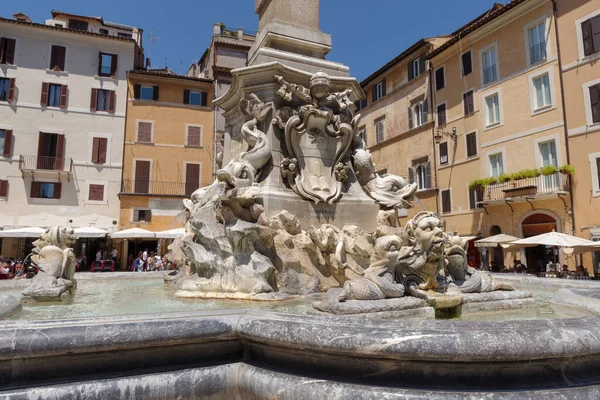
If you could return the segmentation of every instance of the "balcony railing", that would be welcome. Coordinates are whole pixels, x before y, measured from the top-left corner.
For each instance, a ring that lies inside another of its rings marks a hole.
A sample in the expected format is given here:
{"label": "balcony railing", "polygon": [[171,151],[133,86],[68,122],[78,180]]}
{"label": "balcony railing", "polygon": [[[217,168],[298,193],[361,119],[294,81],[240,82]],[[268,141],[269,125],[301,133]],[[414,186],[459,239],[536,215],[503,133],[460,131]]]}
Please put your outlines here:
{"label": "balcony railing", "polygon": [[516,180],[490,185],[485,188],[484,195],[484,201],[490,201],[508,199],[518,197],[530,197],[543,194],[550,194],[569,190],[569,182],[568,175],[560,172],[551,175],[534,177]]}
{"label": "balcony railing", "polygon": [[46,156],[28,155],[21,155],[19,159],[19,169],[22,171],[54,171],[71,173],[73,168],[73,163],[71,158]]}
{"label": "balcony railing", "polygon": [[197,184],[191,184],[183,182],[155,181],[143,180],[122,180],[121,194],[143,194],[154,195],[177,196],[189,196],[201,186]]}

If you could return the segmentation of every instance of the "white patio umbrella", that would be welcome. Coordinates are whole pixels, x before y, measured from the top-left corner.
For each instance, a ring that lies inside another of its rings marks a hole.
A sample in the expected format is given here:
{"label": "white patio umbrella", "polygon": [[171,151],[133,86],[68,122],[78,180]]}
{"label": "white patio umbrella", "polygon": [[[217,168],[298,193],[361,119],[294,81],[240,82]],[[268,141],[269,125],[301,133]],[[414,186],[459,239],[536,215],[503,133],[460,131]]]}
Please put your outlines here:
{"label": "white patio umbrella", "polygon": [[476,247],[495,247],[512,242],[519,239],[519,238],[510,235],[504,234],[498,234],[493,236],[492,236],[478,240],[474,242]]}
{"label": "white patio umbrella", "polygon": [[114,232],[109,234],[112,239],[143,239],[148,238],[152,239],[156,238],[155,233],[144,229],[138,228],[131,228],[120,231]]}
{"label": "white patio umbrella", "polygon": [[[565,248],[576,248],[582,246],[588,246],[595,243],[589,240],[558,232],[553,231],[548,233],[542,234],[519,240],[510,243],[511,247],[528,247],[537,245],[541,245]],[[556,252],[553,251],[553,263],[556,264]]]}
{"label": "white patio umbrella", "polygon": [[163,239],[175,239],[181,237],[186,234],[185,228],[177,228],[175,229],[168,230],[157,232],[155,233],[156,237],[156,238]]}
{"label": "white patio umbrella", "polygon": [[78,228],[75,228],[74,231],[75,235],[79,238],[96,238],[105,237],[107,233],[105,230],[93,227],[82,227]]}
{"label": "white patio umbrella", "polygon": [[36,238],[40,237],[46,230],[45,228],[35,227],[26,227],[24,228],[20,228],[0,231],[0,237],[3,237]]}

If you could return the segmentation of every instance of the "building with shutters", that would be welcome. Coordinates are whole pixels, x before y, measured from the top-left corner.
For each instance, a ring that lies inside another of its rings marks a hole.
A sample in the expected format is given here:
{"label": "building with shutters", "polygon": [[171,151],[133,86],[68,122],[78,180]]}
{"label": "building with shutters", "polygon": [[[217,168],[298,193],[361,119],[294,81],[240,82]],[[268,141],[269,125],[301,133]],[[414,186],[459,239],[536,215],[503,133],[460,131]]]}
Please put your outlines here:
{"label": "building with shutters", "polygon": [[[245,67],[247,63],[248,52],[254,43],[256,36],[243,31],[243,29],[232,30],[228,29],[222,23],[214,25],[210,46],[206,50],[200,58],[198,62],[191,65],[188,70],[186,75],[194,77],[205,78],[213,80],[214,84],[214,88],[215,98],[222,96],[229,90],[232,80],[231,70],[236,68]],[[215,120],[213,136],[213,146],[215,154],[219,154],[222,150],[222,142],[226,128],[222,110],[215,106]],[[213,166],[214,172],[218,168],[215,163]]]}
{"label": "building with shutters", "polygon": [[[103,22],[102,18],[71,15],[54,11],[53,18],[42,24],[33,22],[24,14],[15,14],[14,19],[0,19],[0,229],[33,226],[43,227],[57,225],[77,227],[92,226],[109,230],[117,229],[120,211],[118,195],[120,189],[127,92],[126,72],[142,66],[141,29]],[[3,239],[0,252],[4,257],[24,257],[28,243],[23,239]]]}
{"label": "building with shutters", "polygon": [[[156,231],[178,228],[182,226],[181,219],[176,218],[183,210],[183,200],[200,187],[212,183],[212,138],[214,114],[211,104],[213,97],[213,82],[209,79],[178,75],[167,69],[155,70],[137,70],[128,72],[128,99],[123,164],[123,179],[119,195],[121,203],[119,224],[121,229],[136,227]],[[129,249],[125,247],[120,254],[126,256]]]}

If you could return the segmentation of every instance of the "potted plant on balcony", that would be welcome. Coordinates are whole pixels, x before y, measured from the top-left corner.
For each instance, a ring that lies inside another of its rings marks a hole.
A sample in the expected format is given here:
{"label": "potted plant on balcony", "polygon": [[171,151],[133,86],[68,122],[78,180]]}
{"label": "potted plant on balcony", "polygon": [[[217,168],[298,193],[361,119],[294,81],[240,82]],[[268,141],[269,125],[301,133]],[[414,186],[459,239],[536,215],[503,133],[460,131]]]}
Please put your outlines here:
{"label": "potted plant on balcony", "polygon": [[548,166],[547,166],[540,168],[540,173],[544,176],[548,176],[556,174],[559,170],[558,168],[552,165]]}
{"label": "potted plant on balcony", "polygon": [[567,164],[560,167],[559,170],[562,174],[573,176],[575,174],[575,170],[574,167],[568,164]]}

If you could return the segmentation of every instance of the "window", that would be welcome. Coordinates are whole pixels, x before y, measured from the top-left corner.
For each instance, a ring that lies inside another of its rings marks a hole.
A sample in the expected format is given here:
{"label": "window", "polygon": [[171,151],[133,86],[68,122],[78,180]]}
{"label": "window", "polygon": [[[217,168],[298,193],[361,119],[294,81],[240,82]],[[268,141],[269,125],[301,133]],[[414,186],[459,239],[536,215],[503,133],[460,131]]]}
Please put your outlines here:
{"label": "window", "polygon": [[490,127],[495,125],[500,124],[500,113],[499,94],[495,93],[485,98],[485,103],[487,111],[486,120],[486,127]]}
{"label": "window", "polygon": [[69,22],[69,28],[77,30],[86,31],[88,30],[88,23],[89,22],[75,19],[70,19]]}
{"label": "window", "polygon": [[450,213],[451,211],[451,200],[450,191],[451,190],[447,189],[441,191],[442,205],[442,212],[445,213]]}
{"label": "window", "polygon": [[442,126],[446,125],[446,120],[447,122],[446,115],[446,103],[444,103],[437,106],[437,116],[438,126]]}
{"label": "window", "polygon": [[64,170],[66,162],[64,157],[65,151],[65,135],[60,134],[40,132],[38,140],[37,164],[36,168],[46,170]]}
{"label": "window", "polygon": [[421,72],[420,70],[420,66],[419,59],[416,59],[412,61],[412,65],[414,76],[415,77],[419,76]]}
{"label": "window", "polygon": [[482,52],[482,82],[484,85],[497,80],[498,79],[497,66],[497,48],[495,44],[490,48]]}
{"label": "window", "polygon": [[412,166],[409,170],[409,183],[417,183],[417,190],[424,190],[428,189],[432,187],[431,178],[431,164],[426,157],[421,159],[413,161]]}
{"label": "window", "polygon": [[200,178],[201,164],[191,163],[185,163],[185,168],[186,166],[185,173],[186,173],[185,178],[185,195],[189,197],[192,193],[200,187]]}
{"label": "window", "polygon": [[100,89],[92,88],[91,104],[90,109],[93,111],[107,111],[113,113],[115,112],[115,108],[116,98],[115,91],[109,90]]}
{"label": "window", "polygon": [[474,113],[474,105],[473,94],[473,90],[471,90],[463,94],[463,98],[464,114],[466,116],[471,114]]}
{"label": "window", "polygon": [[415,59],[410,62],[408,66],[408,79],[409,81],[417,77],[422,73],[425,71],[425,56],[423,53],[422,55]]}
{"label": "window", "polygon": [[109,33],[108,29],[103,28],[99,28],[99,33],[101,34],[108,35]]}
{"label": "window", "polygon": [[202,127],[200,126],[187,126],[187,140],[186,142],[187,146],[194,147],[201,147],[202,131]]}
{"label": "window", "polygon": [[471,51],[466,51],[468,52],[463,53],[461,58],[462,64],[462,76],[466,76],[472,73],[472,62]]}
{"label": "window", "polygon": [[88,200],[93,201],[104,201],[104,190],[105,186],[100,184],[91,184],[90,183],[89,188]]}
{"label": "window", "polygon": [[[541,155],[542,167],[553,166],[558,168],[558,163],[556,145],[555,140],[539,143],[539,150]],[[557,173],[553,175],[547,176],[544,177],[544,184],[547,188],[556,187],[559,185],[559,178]]]}
{"label": "window", "polygon": [[147,160],[135,160],[135,174],[134,193],[150,193],[150,176],[151,162]]}
{"label": "window", "polygon": [[490,172],[492,177],[498,177],[504,173],[503,158],[503,157],[502,153],[494,153],[496,154],[492,154],[489,156],[490,168]]}
{"label": "window", "polygon": [[372,88],[372,101],[374,102],[378,100],[386,95],[386,79],[382,79],[382,80],[376,83]]}
{"label": "window", "polygon": [[600,153],[596,152],[597,153],[592,153],[588,155],[589,162],[590,162],[592,189],[592,197],[600,197]]}
{"label": "window", "polygon": [[16,39],[2,37],[0,40],[0,64],[14,64],[14,60],[16,43]]}
{"label": "window", "polygon": [[59,199],[61,196],[61,183],[57,183],[39,182],[33,181],[31,184],[31,189],[30,198],[36,198]]}
{"label": "window", "polygon": [[104,163],[106,162],[108,143],[108,138],[93,138],[92,155],[92,163]]}
{"label": "window", "polygon": [[366,128],[363,127],[359,129],[359,137],[362,141],[365,147],[367,146],[367,141]]}
{"label": "window", "polygon": [[16,82],[15,78],[0,78],[0,101],[14,102],[15,88],[15,82]]}
{"label": "window", "polygon": [[600,51],[600,15],[599,15],[585,21],[581,24],[584,55],[586,57],[592,54],[596,53]]}
{"label": "window", "polygon": [[467,149],[466,150],[467,158],[476,156],[477,154],[477,141],[476,132],[471,132],[473,133],[468,133],[466,136],[466,145]]}
{"label": "window", "polygon": [[61,107],[63,108],[67,107],[67,103],[68,89],[67,85],[52,84],[44,82],[42,85],[41,100],[40,104],[43,106],[57,107]]}
{"label": "window", "polygon": [[133,210],[133,222],[151,222],[151,210],[147,209],[142,209],[144,210]]}
{"label": "window", "polygon": [[52,45],[51,49],[51,53],[49,69],[56,71],[65,71],[66,47],[60,46]]}
{"label": "window", "polygon": [[589,87],[590,102],[591,110],[592,123],[596,123],[600,122],[600,84],[596,84],[596,85]]}
{"label": "window", "polygon": [[484,201],[483,200],[484,189],[480,186],[472,188],[469,189],[469,201],[470,209],[482,208],[484,206],[480,202]]}
{"label": "window", "polygon": [[128,33],[118,32],[118,37],[131,39],[132,38],[132,34],[130,33]]}
{"label": "window", "polygon": [[544,20],[542,22],[533,27],[528,29],[529,55],[530,64],[535,64],[542,60],[546,59],[546,24]]}
{"label": "window", "polygon": [[12,153],[11,151],[12,149],[12,130],[4,129],[0,129],[0,151],[4,157],[10,157]]}
{"label": "window", "polygon": [[116,54],[111,54],[99,52],[98,76],[116,77],[117,61],[118,58]]}
{"label": "window", "polygon": [[140,84],[134,84],[134,99],[148,100],[152,100],[156,101],[159,97],[159,86],[153,85],[148,85],[144,86]]}
{"label": "window", "polygon": [[423,108],[422,104],[418,104],[414,106],[413,111],[413,119],[415,126],[419,126],[423,124]]}
{"label": "window", "polygon": [[412,128],[418,127],[426,123],[428,119],[427,101],[423,101],[416,104],[411,108],[410,107],[408,111],[409,117],[409,129],[414,129]]}
{"label": "window", "polygon": [[196,91],[192,91],[187,88],[184,92],[184,96],[183,103],[186,104],[193,105],[202,106],[206,107],[208,103],[207,102],[207,92],[200,91],[200,92]]}
{"label": "window", "polygon": [[439,144],[440,162],[440,164],[447,164],[448,162],[448,142],[444,142]]}
{"label": "window", "polygon": [[436,90],[440,90],[444,88],[445,86],[445,71],[444,67],[441,67],[436,70],[435,74]]}
{"label": "window", "polygon": [[152,122],[148,122],[138,121],[138,125],[137,140],[135,141],[142,143],[152,143],[152,138],[153,124]]}
{"label": "window", "polygon": [[533,84],[535,91],[534,105],[536,111],[552,106],[551,92],[549,76],[547,73],[543,75],[533,79]]}
{"label": "window", "polygon": [[366,98],[359,100],[357,106],[357,110],[360,110],[366,108],[368,104],[367,98]]}
{"label": "window", "polygon": [[375,120],[376,134],[376,142],[379,143],[384,141],[385,139],[385,120],[386,119],[382,118],[376,121]]}
{"label": "window", "polygon": [[0,197],[8,197],[8,190],[9,184],[8,180],[0,180]]}

